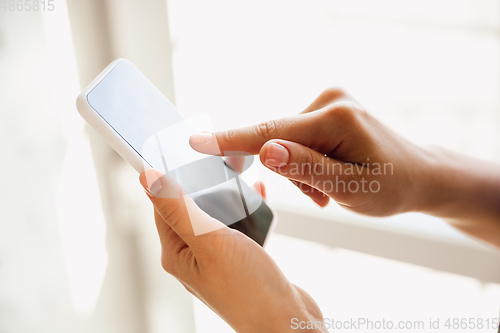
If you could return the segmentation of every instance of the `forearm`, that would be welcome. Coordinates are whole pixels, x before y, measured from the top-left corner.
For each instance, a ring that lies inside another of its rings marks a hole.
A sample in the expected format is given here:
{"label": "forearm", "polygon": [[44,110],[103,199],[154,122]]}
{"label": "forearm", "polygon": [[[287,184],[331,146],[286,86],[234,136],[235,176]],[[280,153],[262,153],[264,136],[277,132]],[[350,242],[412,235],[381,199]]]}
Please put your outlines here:
{"label": "forearm", "polygon": [[442,218],[458,229],[474,237],[500,247],[500,166],[494,163],[473,158],[441,148],[433,147],[426,147],[425,152],[426,157],[423,165],[425,178],[420,187],[421,206],[419,211]]}

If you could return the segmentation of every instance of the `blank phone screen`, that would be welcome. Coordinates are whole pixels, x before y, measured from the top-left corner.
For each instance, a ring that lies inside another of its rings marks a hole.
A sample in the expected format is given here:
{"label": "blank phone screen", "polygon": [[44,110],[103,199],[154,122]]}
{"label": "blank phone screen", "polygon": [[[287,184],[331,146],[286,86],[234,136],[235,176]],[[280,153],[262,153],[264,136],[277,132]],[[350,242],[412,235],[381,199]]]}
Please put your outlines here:
{"label": "blank phone screen", "polygon": [[[120,61],[94,88],[87,96],[88,103],[142,158],[149,166],[167,173],[179,182],[183,188],[206,213],[231,227],[244,233],[259,244],[263,245],[273,219],[273,213],[257,193],[241,180],[238,172],[227,166],[222,157],[204,155],[189,163],[184,163],[179,167],[177,161],[186,160],[186,156],[197,156],[185,139],[180,142],[165,139],[170,129],[184,126],[184,120],[165,96],[133,65],[126,61]],[[161,149],[163,147],[173,147],[173,149]],[[166,155],[165,151],[172,152]]]}

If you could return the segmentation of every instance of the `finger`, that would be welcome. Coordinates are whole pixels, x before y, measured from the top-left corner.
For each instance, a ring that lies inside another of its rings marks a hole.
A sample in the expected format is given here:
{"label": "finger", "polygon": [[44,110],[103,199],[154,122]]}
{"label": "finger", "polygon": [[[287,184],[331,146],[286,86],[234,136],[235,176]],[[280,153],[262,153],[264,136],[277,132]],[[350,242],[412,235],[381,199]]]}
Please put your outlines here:
{"label": "finger", "polygon": [[312,112],[323,108],[337,101],[345,98],[349,98],[350,96],[346,91],[340,88],[329,88],[322,92],[305,110],[301,112],[302,114]]}
{"label": "finger", "polygon": [[[340,188],[343,193],[338,192],[340,182],[344,185],[358,176],[354,173],[349,175],[341,170],[347,170],[347,163],[333,159],[297,143],[283,140],[272,140],[265,144],[262,148],[260,155],[261,162],[268,168],[275,172],[288,178],[308,185],[330,196],[335,199],[345,192],[345,186]],[[360,166],[362,172],[364,172],[363,166]]]}
{"label": "finger", "polygon": [[245,156],[230,156],[225,160],[226,164],[239,173],[242,173],[244,168],[245,160]]}
{"label": "finger", "polygon": [[[156,170],[148,170],[140,174],[140,181],[153,204],[156,211],[161,217],[170,229],[171,229],[183,240],[187,243],[187,239],[195,235],[189,222],[189,216],[183,198],[180,186],[171,178]],[[160,229],[164,232],[169,230],[165,227]]]}
{"label": "finger", "polygon": [[188,289],[186,284],[193,275],[192,268],[197,266],[198,264],[191,247],[169,226],[157,210],[154,208],[155,221],[159,236],[162,250],[161,251],[161,264],[164,270],[175,277]]}
{"label": "finger", "polygon": [[356,123],[359,112],[362,108],[357,102],[350,98],[345,100],[336,99],[336,102],[330,103],[316,112],[303,113],[295,116],[269,121],[256,125],[233,130],[218,132],[212,134],[208,133],[196,134],[190,137],[190,144],[193,149],[202,153],[214,155],[226,154],[226,152],[235,152],[239,151],[251,154],[257,154],[265,143],[270,140],[279,139],[296,142],[304,146],[313,148],[321,152],[328,152],[339,145],[343,133],[349,132],[350,128]]}
{"label": "finger", "polygon": [[258,193],[265,199],[266,199],[266,191],[265,186],[262,182],[258,181],[256,182],[255,182],[253,186]]}
{"label": "finger", "polygon": [[[146,190],[156,210],[166,223],[186,244],[192,248],[197,246],[201,241],[195,238],[195,235],[222,228],[224,225],[209,216],[196,205],[191,198],[183,196],[180,186],[171,178],[155,170],[148,170],[140,174],[140,182]],[[195,227],[197,232],[195,233]]]}
{"label": "finger", "polygon": [[328,205],[330,199],[329,196],[313,187],[307,184],[299,182],[300,181],[290,180],[293,184],[299,188],[303,193],[311,198],[315,203],[321,207],[324,207]]}
{"label": "finger", "polygon": [[161,246],[166,256],[162,258],[162,262],[173,259],[175,255],[182,251],[184,248],[188,247],[187,243],[174,231],[165,221],[158,211],[155,208],[154,215],[156,227],[158,232]]}
{"label": "finger", "polygon": [[[269,121],[256,125],[233,130],[218,132],[211,134],[206,133],[196,134],[190,137],[190,144],[193,149],[199,152],[207,154],[216,155],[226,152],[232,152],[239,151],[251,154],[257,154],[264,143],[272,139],[278,138],[302,143],[307,146],[314,142],[320,132],[324,132],[325,128],[320,131],[320,127],[324,127],[321,120],[313,114],[300,114],[295,116]],[[317,130],[313,130],[304,131],[304,128],[313,128]]]}

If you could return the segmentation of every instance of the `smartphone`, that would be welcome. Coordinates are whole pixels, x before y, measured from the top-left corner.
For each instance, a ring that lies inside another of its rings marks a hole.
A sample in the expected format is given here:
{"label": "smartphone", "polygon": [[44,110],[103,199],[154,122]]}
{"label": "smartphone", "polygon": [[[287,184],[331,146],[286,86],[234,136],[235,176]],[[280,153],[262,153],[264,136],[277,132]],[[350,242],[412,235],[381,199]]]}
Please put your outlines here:
{"label": "smartphone", "polygon": [[[162,171],[177,180],[202,210],[230,227],[240,231],[262,246],[265,245],[276,223],[276,213],[255,190],[247,185],[240,176],[246,169],[236,170],[229,165],[223,157],[203,155],[196,152],[190,147],[188,141],[189,127],[170,101],[129,61],[124,59],[116,59],[77,97],[77,109],[81,115],[108,143],[123,158],[139,173],[150,168]],[[244,164],[248,166],[248,155]]]}

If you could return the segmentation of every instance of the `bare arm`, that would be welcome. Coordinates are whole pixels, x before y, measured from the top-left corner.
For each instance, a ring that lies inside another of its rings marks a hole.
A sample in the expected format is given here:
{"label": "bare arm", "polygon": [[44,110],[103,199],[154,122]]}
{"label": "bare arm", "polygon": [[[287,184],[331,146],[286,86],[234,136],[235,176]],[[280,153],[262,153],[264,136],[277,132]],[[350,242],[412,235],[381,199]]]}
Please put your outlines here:
{"label": "bare arm", "polygon": [[426,147],[428,156],[426,166],[426,176],[422,188],[422,196],[426,198],[423,202],[424,204],[419,210],[425,213],[442,218],[458,229],[476,238],[492,244],[500,248],[500,166],[494,163],[477,159],[437,147]]}

